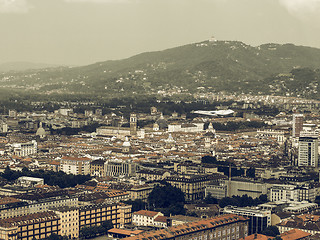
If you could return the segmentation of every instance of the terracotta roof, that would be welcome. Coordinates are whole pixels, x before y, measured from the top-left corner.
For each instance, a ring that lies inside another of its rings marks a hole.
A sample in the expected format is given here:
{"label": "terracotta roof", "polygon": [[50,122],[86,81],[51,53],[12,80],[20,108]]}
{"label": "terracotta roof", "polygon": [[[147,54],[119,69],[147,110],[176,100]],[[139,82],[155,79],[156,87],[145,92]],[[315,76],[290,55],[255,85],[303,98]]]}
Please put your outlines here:
{"label": "terracotta roof", "polygon": [[273,237],[272,237],[260,234],[254,234],[250,235],[244,238],[240,238],[239,240],[267,240],[275,238]]}
{"label": "terracotta roof", "polygon": [[220,216],[214,218],[206,219],[191,223],[178,225],[164,229],[159,230],[155,231],[149,231],[138,235],[125,238],[127,240],[142,240],[147,239],[152,240],[152,239],[156,240],[176,238],[181,235],[190,234],[196,231],[218,227],[223,225],[228,224],[234,223],[240,221],[248,221],[248,219],[244,217],[233,214],[228,214]]}
{"label": "terracotta roof", "polygon": [[141,215],[145,216],[152,217],[156,216],[159,212],[145,210],[142,210],[132,213],[136,215]]}
{"label": "terracotta roof", "polygon": [[64,160],[72,160],[79,161],[83,161],[92,160],[90,158],[84,157],[79,158],[77,157],[76,157],[65,156],[61,158]]}
{"label": "terracotta roof", "polygon": [[163,216],[158,216],[153,220],[159,222],[167,223],[167,217]]}
{"label": "terracotta roof", "polygon": [[110,233],[119,234],[130,236],[132,235],[136,235],[139,234],[143,232],[143,230],[132,230],[134,231],[129,230],[114,228],[111,229],[107,231]]}
{"label": "terracotta roof", "polygon": [[290,230],[281,234],[281,238],[284,240],[297,240],[302,239],[306,237],[311,235],[311,234],[306,232],[299,229],[294,229]]}

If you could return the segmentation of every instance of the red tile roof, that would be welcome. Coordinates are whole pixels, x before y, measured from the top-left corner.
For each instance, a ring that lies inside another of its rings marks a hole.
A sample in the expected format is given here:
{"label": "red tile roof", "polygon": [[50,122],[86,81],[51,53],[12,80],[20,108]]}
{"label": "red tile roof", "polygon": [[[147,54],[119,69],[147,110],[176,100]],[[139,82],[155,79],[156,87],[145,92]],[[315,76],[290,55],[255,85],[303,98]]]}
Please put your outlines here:
{"label": "red tile roof", "polygon": [[159,212],[145,210],[142,210],[132,213],[136,215],[141,215],[145,216],[152,217],[156,216]]}
{"label": "red tile roof", "polygon": [[294,229],[290,230],[281,234],[281,238],[284,240],[297,240],[302,239],[306,237],[311,235],[311,234],[306,232],[299,229]]}

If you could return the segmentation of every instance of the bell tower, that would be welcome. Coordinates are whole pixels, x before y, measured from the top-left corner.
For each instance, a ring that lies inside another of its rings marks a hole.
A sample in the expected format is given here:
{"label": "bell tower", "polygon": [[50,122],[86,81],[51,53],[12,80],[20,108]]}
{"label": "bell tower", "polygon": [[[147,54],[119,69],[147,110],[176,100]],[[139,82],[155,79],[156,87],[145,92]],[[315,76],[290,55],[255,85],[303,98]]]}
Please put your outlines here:
{"label": "bell tower", "polygon": [[130,134],[132,135],[136,135],[137,133],[137,115],[135,113],[131,113],[130,116]]}

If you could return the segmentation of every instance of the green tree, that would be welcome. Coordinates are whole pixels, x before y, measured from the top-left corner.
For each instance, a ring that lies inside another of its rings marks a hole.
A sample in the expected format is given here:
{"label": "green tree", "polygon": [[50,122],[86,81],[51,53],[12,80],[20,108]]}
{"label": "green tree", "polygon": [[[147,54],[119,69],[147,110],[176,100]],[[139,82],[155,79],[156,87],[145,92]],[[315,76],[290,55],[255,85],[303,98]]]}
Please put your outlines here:
{"label": "green tree", "polygon": [[271,226],[267,227],[263,232],[262,230],[262,234],[266,235],[267,236],[275,237],[279,235],[280,235],[280,234],[279,230],[277,226]]}
{"label": "green tree", "polygon": [[113,228],[114,227],[112,221],[110,220],[106,220],[108,221],[104,221],[101,225],[104,229],[104,232],[107,233],[108,231],[109,230]]}
{"label": "green tree", "polygon": [[124,202],[127,204],[132,205],[132,212],[135,212],[141,210],[146,209],[146,202],[145,202],[140,199],[135,199],[137,200],[129,200]]}
{"label": "green tree", "polygon": [[171,184],[166,184],[168,185],[160,186],[156,186],[149,195],[148,198],[149,203],[151,207],[156,208],[166,208],[173,204],[178,203],[184,203],[185,201],[184,195],[182,191],[179,189],[170,185]]}
{"label": "green tree", "polygon": [[217,204],[218,202],[218,200],[216,198],[212,197],[213,196],[209,193],[204,200],[205,203],[210,204]]}

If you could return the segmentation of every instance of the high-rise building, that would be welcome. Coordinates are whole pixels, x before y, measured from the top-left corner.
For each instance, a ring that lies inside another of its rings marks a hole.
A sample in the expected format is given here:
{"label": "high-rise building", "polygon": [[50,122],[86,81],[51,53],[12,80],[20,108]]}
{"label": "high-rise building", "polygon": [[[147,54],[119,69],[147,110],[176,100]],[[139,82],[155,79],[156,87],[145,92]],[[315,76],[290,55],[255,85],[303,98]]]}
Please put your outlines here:
{"label": "high-rise building", "polygon": [[300,137],[299,139],[299,143],[298,162],[298,166],[307,166],[318,167],[318,138],[314,137]]}
{"label": "high-rise building", "polygon": [[293,119],[292,136],[295,137],[300,137],[300,133],[303,129],[303,114],[293,114]]}

